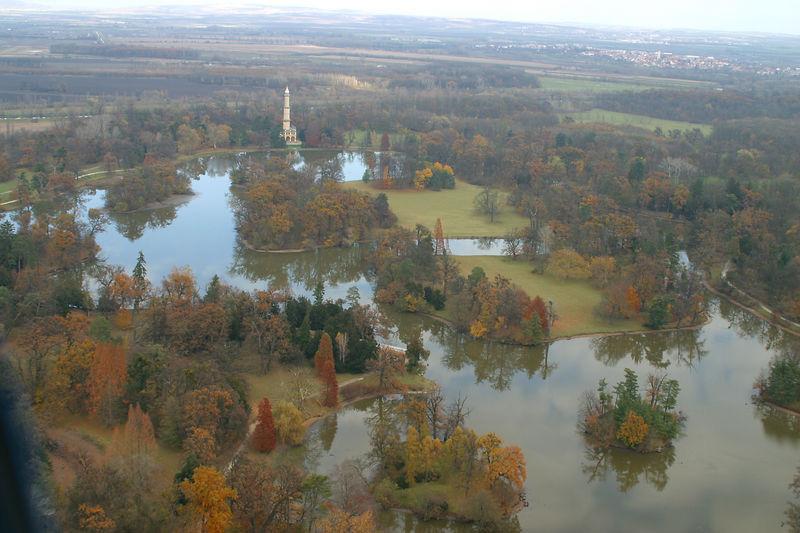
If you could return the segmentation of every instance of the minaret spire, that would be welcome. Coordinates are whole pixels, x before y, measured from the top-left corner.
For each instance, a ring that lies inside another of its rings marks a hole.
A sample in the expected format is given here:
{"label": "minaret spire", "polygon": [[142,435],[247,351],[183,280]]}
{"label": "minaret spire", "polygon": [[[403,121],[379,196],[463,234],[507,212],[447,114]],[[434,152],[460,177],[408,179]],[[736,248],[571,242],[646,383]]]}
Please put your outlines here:
{"label": "minaret spire", "polygon": [[298,142],[296,128],[291,123],[290,100],[290,92],[287,84],[284,93],[284,99],[283,114],[281,138],[283,138],[288,146],[297,146],[302,143]]}

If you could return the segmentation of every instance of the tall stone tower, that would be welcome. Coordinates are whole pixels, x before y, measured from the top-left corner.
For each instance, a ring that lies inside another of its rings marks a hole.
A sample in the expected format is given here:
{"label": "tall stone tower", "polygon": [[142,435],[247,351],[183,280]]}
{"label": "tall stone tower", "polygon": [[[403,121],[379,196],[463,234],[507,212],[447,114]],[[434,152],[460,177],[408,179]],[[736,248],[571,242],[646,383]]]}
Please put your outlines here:
{"label": "tall stone tower", "polygon": [[297,137],[296,128],[291,124],[290,109],[290,92],[288,86],[287,86],[284,93],[284,99],[283,116],[281,138],[285,140],[287,146],[298,146],[301,144]]}

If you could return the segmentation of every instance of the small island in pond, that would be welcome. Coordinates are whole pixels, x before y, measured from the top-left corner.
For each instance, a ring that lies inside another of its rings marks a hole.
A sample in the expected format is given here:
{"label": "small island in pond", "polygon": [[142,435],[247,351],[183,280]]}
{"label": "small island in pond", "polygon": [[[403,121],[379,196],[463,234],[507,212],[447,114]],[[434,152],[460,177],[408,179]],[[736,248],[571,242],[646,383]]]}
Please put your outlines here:
{"label": "small island in pond", "polygon": [[382,402],[370,422],[371,453],[370,458],[376,466],[371,485],[375,501],[386,509],[401,509],[410,511],[423,520],[448,519],[476,524],[483,530],[507,531],[514,528],[516,515],[526,504],[524,487],[527,476],[525,457],[518,446],[506,445],[499,436],[491,432],[481,436],[463,424],[469,412],[462,397],[447,405],[440,388],[423,397],[407,395],[402,402]]}
{"label": "small island in pond", "polygon": [[625,448],[642,453],[660,452],[671,445],[673,440],[678,436],[685,423],[685,415],[676,409],[677,399],[680,388],[676,380],[663,376],[652,375],[648,377],[643,396],[640,390],[637,373],[626,368],[624,379],[618,383],[609,391],[606,381],[601,378],[597,391],[586,392],[579,415],[579,428],[585,435],[591,446],[597,448],[607,448],[612,447]]}

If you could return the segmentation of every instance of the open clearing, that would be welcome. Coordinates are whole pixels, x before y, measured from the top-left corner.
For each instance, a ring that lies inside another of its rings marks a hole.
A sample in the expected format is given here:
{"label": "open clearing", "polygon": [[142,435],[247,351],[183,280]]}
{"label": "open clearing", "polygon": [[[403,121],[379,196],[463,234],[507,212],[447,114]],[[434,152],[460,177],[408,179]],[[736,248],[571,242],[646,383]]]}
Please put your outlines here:
{"label": "open clearing", "polygon": [[552,332],[552,337],[560,337],[591,333],[604,333],[644,329],[634,320],[605,320],[595,315],[594,310],[601,300],[601,292],[584,281],[565,281],[552,276],[533,273],[529,262],[496,256],[460,256],[456,258],[463,274],[467,274],[476,266],[482,267],[490,278],[499,274],[509,279],[532,297],[539,295],[546,301],[552,300],[558,318]]}
{"label": "open clearing", "polygon": [[474,198],[482,189],[478,186],[457,179],[455,189],[438,191],[417,191],[413,189],[391,190],[380,190],[367,183],[361,182],[349,182],[344,185],[375,195],[383,192],[387,195],[390,207],[397,216],[399,225],[412,229],[418,224],[424,225],[430,229],[434,228],[437,218],[441,218],[445,236],[450,238],[465,237],[502,237],[514,229],[528,226],[528,221],[506,205],[507,194],[500,193],[501,212],[495,218],[495,222],[490,222],[488,217],[475,212],[473,205]]}
{"label": "open clearing", "polygon": [[640,115],[610,111],[602,109],[592,109],[588,111],[564,114],[562,117],[569,117],[580,123],[602,123],[621,126],[631,126],[645,129],[652,131],[659,127],[665,132],[676,129],[683,131],[685,130],[700,129],[704,135],[710,134],[712,130],[712,126],[708,124],[703,124],[661,119]]}

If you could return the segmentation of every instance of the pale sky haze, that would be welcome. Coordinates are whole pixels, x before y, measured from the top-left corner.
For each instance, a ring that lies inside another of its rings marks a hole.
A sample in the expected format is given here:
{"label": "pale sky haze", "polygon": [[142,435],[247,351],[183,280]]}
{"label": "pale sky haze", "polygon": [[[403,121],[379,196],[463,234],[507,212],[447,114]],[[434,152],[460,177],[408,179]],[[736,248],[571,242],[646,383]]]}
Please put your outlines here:
{"label": "pale sky haze", "polygon": [[646,28],[681,28],[726,31],[747,31],[800,34],[800,0],[545,0],[507,0],[503,2],[454,0],[273,0],[264,2],[241,0],[233,2],[211,2],[206,0],[94,0],[31,0],[31,4],[53,8],[88,7],[101,9],[135,7],[151,5],[213,5],[222,10],[233,5],[284,6],[308,7],[330,10],[355,10],[369,13],[396,14],[461,18],[485,18],[511,21],[631,26]]}

